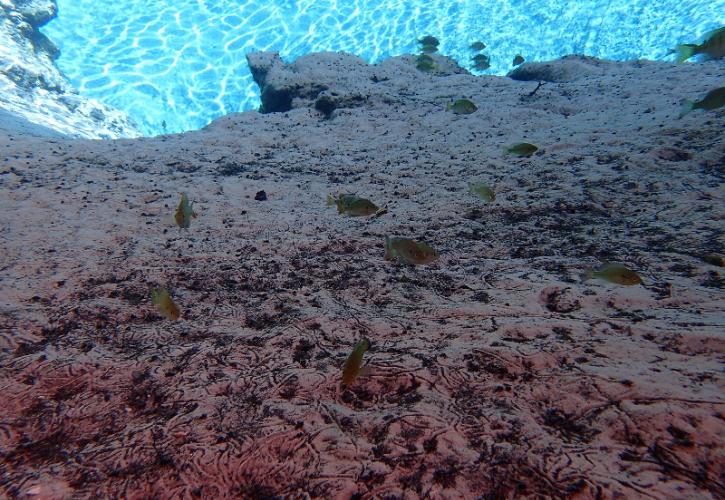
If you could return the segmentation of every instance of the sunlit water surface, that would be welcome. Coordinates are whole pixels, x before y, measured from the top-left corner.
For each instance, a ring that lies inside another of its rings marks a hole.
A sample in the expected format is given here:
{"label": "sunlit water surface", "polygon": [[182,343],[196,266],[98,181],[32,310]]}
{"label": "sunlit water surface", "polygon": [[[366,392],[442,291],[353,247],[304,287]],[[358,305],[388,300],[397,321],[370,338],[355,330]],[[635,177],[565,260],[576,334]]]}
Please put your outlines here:
{"label": "sunlit water surface", "polygon": [[[573,52],[615,60],[667,58],[667,50],[679,42],[689,42],[725,21],[722,1],[704,0],[355,0],[240,1],[222,0],[58,0],[59,16],[43,30],[63,51],[58,64],[82,95],[95,98],[128,113],[147,136],[196,129],[227,113],[258,108],[260,95],[246,63],[245,53],[263,50],[278,51],[284,60],[291,61],[302,55],[319,51],[347,51],[374,63],[386,57],[419,51],[416,39],[427,33],[440,38],[440,53],[451,56],[476,74],[506,74],[516,53],[530,60],[550,60]],[[470,43],[479,39],[488,46],[483,52],[491,57],[491,68],[482,73],[472,69]]]}

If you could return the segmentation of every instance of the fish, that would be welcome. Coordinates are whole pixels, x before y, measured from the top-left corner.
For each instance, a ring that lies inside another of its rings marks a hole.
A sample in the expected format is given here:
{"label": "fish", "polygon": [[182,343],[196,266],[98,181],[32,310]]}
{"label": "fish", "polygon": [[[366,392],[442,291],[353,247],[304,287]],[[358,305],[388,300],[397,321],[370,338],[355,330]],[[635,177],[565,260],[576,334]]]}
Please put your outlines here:
{"label": "fish", "polygon": [[433,53],[438,51],[438,47],[435,45],[430,45],[426,44],[421,47],[421,51],[424,53],[428,54],[429,53]]}
{"label": "fish", "polygon": [[368,339],[361,339],[356,345],[344,364],[342,372],[342,385],[344,386],[352,384],[359,373],[361,368],[364,354],[368,349],[370,344]]}
{"label": "fish", "polygon": [[336,199],[332,194],[328,194],[326,203],[328,207],[329,206],[335,205],[340,203],[344,203],[349,200],[353,200],[358,197],[354,194],[349,193],[347,194],[341,194],[339,192]]}
{"label": "fish", "polygon": [[512,63],[513,66],[517,66],[523,63],[526,60],[519,54],[515,56]]}
{"label": "fish", "polygon": [[709,31],[705,36],[701,44],[684,44],[678,45],[672,52],[677,52],[677,62],[681,63],[698,54],[704,54],[713,59],[719,59],[725,57],[725,26]]}
{"label": "fish", "polygon": [[488,186],[483,184],[475,183],[469,183],[469,189],[471,193],[476,195],[488,203],[492,203],[495,199],[495,194],[493,190]]}
{"label": "fish", "polygon": [[422,71],[430,71],[435,69],[434,59],[430,56],[426,54],[421,54],[416,57],[416,68]]}
{"label": "fish", "polygon": [[446,111],[452,111],[456,114],[470,114],[478,110],[474,103],[467,99],[459,99],[454,102],[447,104]]}
{"label": "fish", "polygon": [[424,46],[428,45],[437,47],[440,43],[438,39],[436,37],[429,35],[427,35],[418,40],[418,43],[423,46]]}
{"label": "fish", "polygon": [[328,195],[327,202],[328,206],[336,205],[339,214],[346,214],[350,216],[368,216],[377,214],[381,209],[368,199],[362,198],[352,194],[339,194],[336,199],[332,195]]}
{"label": "fish", "polygon": [[725,105],[725,87],[721,87],[710,91],[705,96],[705,97],[698,101],[694,101],[685,100],[683,104],[679,118],[681,118],[690,112],[696,109],[700,109],[707,111],[717,109]]}
{"label": "fish", "polygon": [[484,54],[476,54],[472,59],[474,62],[474,68],[481,71],[485,70],[490,68],[490,57]]}
{"label": "fish", "polygon": [[193,211],[193,201],[190,205],[187,195],[184,193],[182,193],[180,202],[175,212],[175,216],[174,216],[176,224],[181,228],[187,229],[190,227],[191,217],[196,218],[197,216],[196,212]]}
{"label": "fish", "polygon": [[486,47],[486,46],[483,42],[479,41],[475,41],[477,42],[473,42],[470,46],[470,49],[478,51],[484,50]]}
{"label": "fish", "polygon": [[510,154],[521,157],[529,157],[538,150],[538,147],[532,144],[528,143],[517,143],[510,146],[505,147],[504,150],[505,154]]}
{"label": "fish", "polygon": [[640,276],[634,271],[621,264],[606,264],[598,269],[587,269],[585,272],[585,279],[599,278],[614,283],[629,286],[640,284],[642,283]]}
{"label": "fish", "polygon": [[156,305],[160,313],[169,320],[175,321],[179,319],[181,313],[179,307],[174,303],[166,289],[161,288],[152,290],[151,297],[152,302]]}
{"label": "fish", "polygon": [[392,260],[397,258],[398,260],[408,264],[428,264],[438,259],[439,255],[437,251],[424,242],[417,242],[413,240],[405,238],[390,237],[386,236],[385,245],[385,260]]}

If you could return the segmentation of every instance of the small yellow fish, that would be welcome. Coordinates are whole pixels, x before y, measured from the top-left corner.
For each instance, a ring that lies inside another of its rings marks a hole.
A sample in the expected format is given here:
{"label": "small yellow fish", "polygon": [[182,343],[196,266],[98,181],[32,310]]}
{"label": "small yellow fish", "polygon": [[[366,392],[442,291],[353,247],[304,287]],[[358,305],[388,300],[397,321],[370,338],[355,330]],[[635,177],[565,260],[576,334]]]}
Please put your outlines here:
{"label": "small yellow fish", "polygon": [[469,191],[473,194],[477,195],[486,202],[491,203],[495,200],[495,194],[493,190],[488,186],[484,184],[474,183],[469,183]]}
{"label": "small yellow fish", "polygon": [[418,242],[405,238],[391,238],[386,236],[385,245],[385,260],[392,260],[397,257],[398,260],[408,264],[428,264],[438,259],[439,255],[437,251],[424,242]]}
{"label": "small yellow fish", "polygon": [[193,211],[193,201],[190,205],[188,198],[185,193],[182,193],[180,202],[175,212],[175,216],[174,216],[176,224],[181,228],[186,228],[187,230],[190,226],[191,218],[196,218],[197,216],[196,212]]}
{"label": "small yellow fish", "polygon": [[169,320],[175,321],[179,319],[181,313],[177,305],[174,303],[166,289],[161,288],[152,290],[151,298],[153,303],[156,305],[160,313]]}
{"label": "small yellow fish", "polygon": [[592,269],[586,269],[585,279],[599,278],[613,283],[630,286],[640,284],[642,283],[640,276],[634,271],[620,264],[607,264],[596,270]]}
{"label": "small yellow fish", "polygon": [[358,342],[344,364],[342,374],[342,385],[344,386],[352,384],[359,373],[361,368],[364,354],[369,347],[369,342],[367,339],[363,339]]}
{"label": "small yellow fish", "polygon": [[704,36],[704,40],[702,44],[682,44],[677,46],[673,52],[677,52],[677,62],[681,63],[693,56],[699,54],[705,54],[713,59],[718,59],[725,56],[725,25],[709,32]]}
{"label": "small yellow fish", "polygon": [[332,195],[328,195],[327,202],[328,207],[335,204],[340,214],[344,213],[350,216],[368,216],[377,214],[381,209],[368,199],[358,197],[351,194],[341,194],[336,199]]}
{"label": "small yellow fish", "polygon": [[447,105],[446,111],[451,111],[456,114],[470,114],[478,110],[474,103],[467,99],[459,99],[454,102]]}
{"label": "small yellow fish", "polygon": [[472,59],[474,62],[474,67],[476,70],[483,71],[490,68],[490,57],[484,54],[476,54]]}
{"label": "small yellow fish", "polygon": [[528,143],[517,143],[510,146],[504,148],[505,154],[510,154],[521,157],[529,157],[538,150],[538,147],[532,144]]}
{"label": "small yellow fish", "polygon": [[725,87],[721,87],[710,91],[705,96],[705,97],[698,101],[694,101],[685,100],[683,104],[679,118],[681,118],[688,113],[696,109],[700,109],[707,111],[717,109],[725,105]]}
{"label": "small yellow fish", "polygon": [[478,41],[471,43],[470,47],[472,50],[479,51],[483,50],[487,47],[486,46],[483,42],[479,41]]}
{"label": "small yellow fish", "polygon": [[429,35],[427,35],[418,40],[418,43],[423,46],[430,45],[428,46],[433,46],[437,47],[440,43],[438,39],[436,37]]}
{"label": "small yellow fish", "polygon": [[515,56],[512,63],[513,66],[517,66],[523,63],[526,60],[519,54]]}

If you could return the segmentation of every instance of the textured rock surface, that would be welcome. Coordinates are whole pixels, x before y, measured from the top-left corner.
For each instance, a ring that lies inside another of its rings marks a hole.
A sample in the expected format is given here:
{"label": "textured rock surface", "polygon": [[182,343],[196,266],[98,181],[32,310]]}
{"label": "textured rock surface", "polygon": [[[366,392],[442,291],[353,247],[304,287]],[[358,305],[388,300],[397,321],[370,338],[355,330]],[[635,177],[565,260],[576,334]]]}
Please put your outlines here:
{"label": "textured rock surface", "polygon": [[525,81],[563,82],[570,82],[586,78],[590,78],[596,76],[601,76],[607,73],[607,67],[613,63],[590,57],[575,55],[571,55],[554,61],[540,62],[530,62],[522,64],[510,72],[508,76],[516,80]]}
{"label": "textured rock surface", "polygon": [[[336,109],[362,106],[368,100],[378,103],[389,102],[396,97],[389,95],[389,86],[379,84],[392,80],[415,80],[420,73],[413,65],[415,56],[409,55],[387,59],[374,67],[372,72],[365,61],[351,54],[326,52],[301,57],[291,64],[285,64],[277,53],[261,52],[246,55],[254,80],[261,89],[262,113],[286,111],[302,107],[314,107],[328,116]],[[433,55],[437,68],[433,74],[440,76],[469,73],[452,60],[438,55]]]}
{"label": "textured rock surface", "polygon": [[[302,62],[321,74],[277,62],[258,66],[274,89],[289,89],[289,112],[231,114],[196,132],[150,139],[98,141],[27,137],[6,129],[0,136],[0,432],[0,496],[54,498],[308,498],[482,498],[723,498],[724,494],[723,269],[702,257],[722,253],[725,109],[678,118],[681,98],[697,98],[722,82],[723,62],[681,65],[645,62],[599,64],[602,73],[569,76],[570,82],[538,84],[505,78],[420,73],[405,56],[371,67],[344,55],[322,54]],[[425,239],[442,254],[430,266],[408,267],[383,260],[385,235]],[[324,203],[328,192],[355,192],[389,208],[389,214],[369,219],[341,217]],[[586,267],[605,260],[626,263],[642,274],[643,286],[625,287],[580,279]],[[345,390],[339,387],[341,367],[352,346],[363,336],[371,339],[367,373]],[[166,322],[148,300],[151,288],[165,285],[183,311],[180,322]],[[200,216],[182,233],[170,221],[181,191],[187,192]],[[325,115],[314,107],[324,92],[362,99]],[[541,148],[528,160],[502,156],[502,146],[525,140]],[[496,190],[496,202],[487,205],[467,191],[468,182],[484,182]],[[470,98],[479,109],[468,116],[444,111],[457,98]]]}
{"label": "textured rock surface", "polygon": [[58,48],[38,28],[56,16],[57,8],[55,0],[27,0],[23,1],[1,0],[0,5],[0,108],[37,124],[48,127],[73,137],[98,138],[132,137],[140,135],[125,114],[93,100],[80,97],[56,67],[54,61],[59,55]]}
{"label": "textured rock surface", "polygon": [[7,6],[9,11],[13,9],[22,16],[27,23],[36,29],[54,19],[57,14],[57,5],[56,0],[7,0],[2,3]]}

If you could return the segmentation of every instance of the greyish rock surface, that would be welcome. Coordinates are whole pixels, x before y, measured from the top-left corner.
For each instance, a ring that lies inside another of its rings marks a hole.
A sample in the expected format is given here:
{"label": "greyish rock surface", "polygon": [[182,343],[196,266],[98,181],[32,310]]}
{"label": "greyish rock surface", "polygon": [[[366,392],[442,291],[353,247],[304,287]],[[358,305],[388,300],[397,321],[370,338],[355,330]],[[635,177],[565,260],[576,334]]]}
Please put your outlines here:
{"label": "greyish rock surface", "polygon": [[[370,66],[362,59],[349,53],[322,52],[301,57],[289,64],[285,64],[276,52],[258,52],[248,54],[247,59],[254,79],[260,88],[262,104],[259,111],[263,113],[288,111],[294,108],[313,107],[328,117],[335,109],[358,107],[371,100],[378,102],[390,102],[398,97],[389,93],[389,86],[378,84],[392,80],[401,81],[417,79],[420,75],[414,64],[415,56],[409,55],[389,58],[374,66]],[[439,76],[458,74],[471,74],[462,68],[452,59],[438,55],[432,55],[437,68],[432,74]]]}
{"label": "greyish rock surface", "polygon": [[71,137],[106,139],[140,136],[140,133],[124,113],[94,100],[79,96],[54,63],[60,52],[53,42],[38,29],[57,15],[57,6],[55,0],[0,0],[0,107],[10,113],[34,123],[56,130]]}
{"label": "greyish rock surface", "polygon": [[[722,360],[725,353],[722,255],[725,108],[679,116],[681,98],[696,99],[722,83],[723,61],[681,65],[643,61],[611,63],[567,59],[550,63],[552,75],[568,71],[567,81],[544,83],[459,73],[440,58],[438,72],[422,73],[408,55],[370,66],[350,55],[318,54],[285,65],[273,53],[249,56],[270,108],[285,112],[229,114],[197,132],[129,140],[95,141],[40,137],[0,130],[0,446],[0,497],[19,498],[609,498],[725,499],[725,432]],[[412,266],[385,260],[385,236],[426,240],[441,256],[430,265]],[[380,217],[345,217],[325,203],[328,193],[355,193],[389,209]],[[581,276],[601,261],[624,263],[639,272],[644,283],[627,287]],[[348,386],[340,387],[342,364],[361,337],[371,340],[364,373]],[[166,287],[182,312],[178,321],[166,320],[149,300],[152,288]],[[187,193],[198,215],[183,232],[172,222],[180,191]],[[503,155],[503,147],[522,140],[540,146],[530,159]],[[465,97],[479,108],[469,116],[447,112],[445,105]],[[489,204],[469,192],[469,181],[489,185],[497,197]]]}
{"label": "greyish rock surface", "polygon": [[608,66],[616,63],[605,61],[592,57],[577,55],[570,55],[554,61],[538,62],[528,62],[521,65],[512,70],[508,75],[511,79],[522,81],[538,81],[563,83],[585,78],[604,75],[607,71]]}

